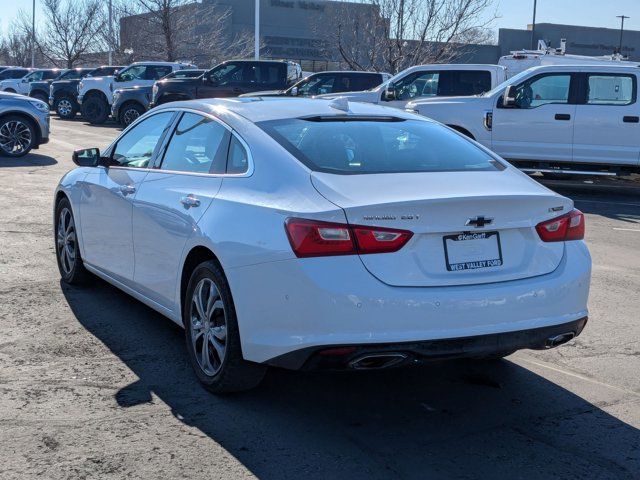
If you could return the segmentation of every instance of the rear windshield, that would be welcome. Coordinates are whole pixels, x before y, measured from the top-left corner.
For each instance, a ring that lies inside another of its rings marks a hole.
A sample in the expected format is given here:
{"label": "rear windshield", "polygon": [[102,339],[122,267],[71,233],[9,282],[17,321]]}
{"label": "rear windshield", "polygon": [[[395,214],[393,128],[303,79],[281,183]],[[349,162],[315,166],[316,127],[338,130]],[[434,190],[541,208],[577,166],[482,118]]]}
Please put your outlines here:
{"label": "rear windshield", "polygon": [[394,118],[362,119],[330,117],[329,118],[290,119],[262,122],[257,124],[261,128],[311,170],[339,174],[367,174],[382,173],[504,170],[504,166],[484,151],[456,133],[436,123],[417,120],[406,120]]}

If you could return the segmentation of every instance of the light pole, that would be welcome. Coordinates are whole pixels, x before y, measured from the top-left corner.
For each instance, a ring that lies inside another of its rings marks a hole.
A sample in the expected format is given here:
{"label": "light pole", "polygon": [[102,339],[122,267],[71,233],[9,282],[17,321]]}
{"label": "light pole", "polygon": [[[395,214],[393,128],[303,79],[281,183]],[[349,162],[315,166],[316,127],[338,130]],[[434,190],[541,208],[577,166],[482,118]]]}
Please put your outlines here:
{"label": "light pole", "polygon": [[535,34],[536,18],[537,0],[534,0],[533,9],[533,16],[531,34],[531,49],[535,51],[536,47],[534,44],[535,40]]}
{"label": "light pole", "polygon": [[36,2],[37,1],[33,0],[32,7],[32,20],[31,43],[31,67],[35,69],[35,8]]}
{"label": "light pole", "polygon": [[615,17],[621,19],[621,26],[620,31],[618,54],[622,55],[622,45],[623,37],[624,23],[625,19],[631,18],[628,16],[623,15],[619,15]]}
{"label": "light pole", "polygon": [[108,63],[110,67],[112,64],[112,54],[114,38],[113,39],[113,34],[112,11],[112,0],[109,0],[108,8],[109,36],[109,41],[108,48],[109,46],[108,59]]}
{"label": "light pole", "polygon": [[260,51],[260,41],[259,37],[260,23],[260,0],[255,0],[255,16],[254,39],[254,56],[255,60],[259,60]]}

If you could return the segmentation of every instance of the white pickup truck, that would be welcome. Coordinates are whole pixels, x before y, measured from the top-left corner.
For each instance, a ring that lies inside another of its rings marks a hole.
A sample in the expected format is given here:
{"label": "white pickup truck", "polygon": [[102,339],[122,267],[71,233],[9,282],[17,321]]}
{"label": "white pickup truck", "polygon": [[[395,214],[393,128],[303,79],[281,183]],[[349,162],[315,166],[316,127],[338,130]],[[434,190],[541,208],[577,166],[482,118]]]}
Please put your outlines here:
{"label": "white pickup truck", "polygon": [[573,173],[613,175],[640,171],[640,107],[638,91],[640,68],[631,66],[590,65],[537,66],[516,75],[487,93],[474,97],[458,97],[443,99],[426,99],[408,103],[405,110],[434,119],[474,139],[524,170],[553,174]]}
{"label": "white pickup truck", "polygon": [[431,64],[410,67],[398,73],[387,81],[372,89],[364,91],[319,95],[314,97],[328,99],[339,97],[345,97],[350,101],[354,101],[379,104],[397,108],[404,108],[407,103],[411,101],[425,98],[472,95],[480,94],[489,90],[502,82],[506,79],[506,68],[496,65],[448,64]]}
{"label": "white pickup truck", "polygon": [[83,117],[92,124],[100,124],[106,121],[110,113],[113,100],[113,90],[137,86],[153,86],[155,81],[175,71],[195,67],[190,64],[175,62],[148,61],[146,62],[136,62],[123,69],[116,76],[92,77],[86,77],[81,80],[78,86],[78,99]]}

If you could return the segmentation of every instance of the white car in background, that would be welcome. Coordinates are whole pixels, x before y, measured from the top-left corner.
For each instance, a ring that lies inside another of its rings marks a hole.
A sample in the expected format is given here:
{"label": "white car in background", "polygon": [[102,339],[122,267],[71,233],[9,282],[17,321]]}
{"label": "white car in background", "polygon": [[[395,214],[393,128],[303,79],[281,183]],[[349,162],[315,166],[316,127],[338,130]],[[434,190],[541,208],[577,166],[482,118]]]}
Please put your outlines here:
{"label": "white car in background", "polygon": [[[11,93],[17,93],[23,95],[29,95],[31,83],[46,80],[51,80],[56,78],[66,71],[59,69],[22,69],[26,72],[24,76],[17,78],[10,78],[0,81],[0,91]],[[16,71],[20,71],[18,68]]]}
{"label": "white car in background", "polygon": [[407,111],[420,114],[445,124],[465,134],[526,171],[584,173],[588,174],[640,172],[640,68],[633,66],[603,65],[559,65],[535,67],[516,75],[494,89],[480,96],[439,99],[425,99],[406,104]]}
{"label": "white car in background", "polygon": [[64,282],[77,283],[90,271],[184,326],[189,358],[200,381],[213,392],[243,390],[259,384],[268,365],[297,369],[374,369],[456,357],[501,357],[523,348],[545,349],[559,345],[579,334],[586,324],[591,262],[584,240],[584,218],[569,199],[546,189],[483,147],[440,124],[400,110],[338,100],[236,98],[174,102],[154,108],[129,127],[102,153],[92,148],[73,153],[79,167],[63,177],[55,194],[55,234],[58,265]]}
{"label": "white car in background", "polygon": [[430,64],[410,67],[402,71],[376,87],[366,91],[319,95],[314,98],[332,99],[341,96],[351,101],[355,101],[378,104],[403,109],[408,102],[424,98],[459,96],[473,96],[488,91],[506,79],[506,68],[497,65],[451,64]]}

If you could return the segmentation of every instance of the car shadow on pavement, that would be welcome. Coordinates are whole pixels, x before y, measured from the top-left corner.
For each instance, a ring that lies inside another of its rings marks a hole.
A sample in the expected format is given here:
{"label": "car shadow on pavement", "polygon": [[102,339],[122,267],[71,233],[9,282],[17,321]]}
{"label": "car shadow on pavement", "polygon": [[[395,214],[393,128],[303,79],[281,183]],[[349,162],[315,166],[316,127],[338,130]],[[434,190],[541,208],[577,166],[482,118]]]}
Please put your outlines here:
{"label": "car shadow on pavement", "polygon": [[0,168],[13,167],[20,167],[29,166],[33,167],[48,166],[54,165],[58,163],[56,159],[50,156],[31,152],[23,157],[12,158],[0,156]]}
{"label": "car shadow on pavement", "polygon": [[[342,373],[306,373],[271,370],[259,388],[242,394],[215,396],[201,388],[186,358],[183,331],[173,323],[105,282],[98,280],[84,288],[61,286],[67,301],[79,322],[110,349],[139,379],[118,391],[113,400],[123,409],[152,401],[152,394],[168,405],[177,419],[204,432],[260,479],[340,478],[359,479],[396,478],[633,478],[640,470],[640,431],[556,384],[508,360],[491,363],[464,361],[434,364],[425,367],[374,372]],[[211,453],[201,452],[194,459],[202,464],[202,475],[219,478],[222,474],[207,457]]]}

